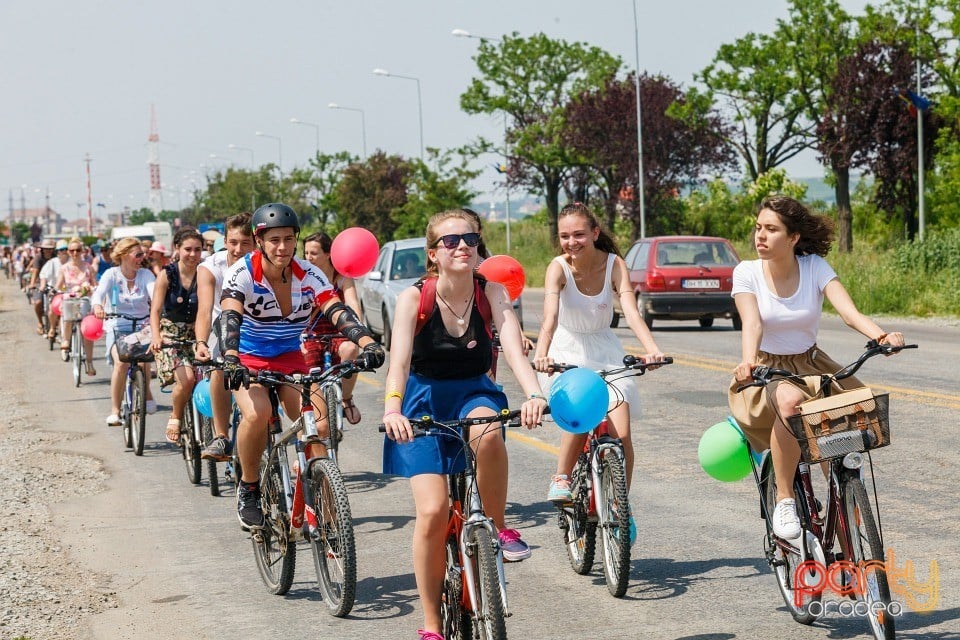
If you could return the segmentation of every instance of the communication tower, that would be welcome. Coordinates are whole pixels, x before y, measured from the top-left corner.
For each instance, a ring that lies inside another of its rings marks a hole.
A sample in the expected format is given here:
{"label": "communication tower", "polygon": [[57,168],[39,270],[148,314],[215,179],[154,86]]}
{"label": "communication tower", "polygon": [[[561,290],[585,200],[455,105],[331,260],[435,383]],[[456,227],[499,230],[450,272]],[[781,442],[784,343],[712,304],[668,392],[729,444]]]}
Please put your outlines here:
{"label": "communication tower", "polygon": [[151,105],[150,118],[150,133],[148,139],[148,159],[150,182],[149,207],[156,215],[163,209],[159,157],[159,138],[156,120],[154,105]]}

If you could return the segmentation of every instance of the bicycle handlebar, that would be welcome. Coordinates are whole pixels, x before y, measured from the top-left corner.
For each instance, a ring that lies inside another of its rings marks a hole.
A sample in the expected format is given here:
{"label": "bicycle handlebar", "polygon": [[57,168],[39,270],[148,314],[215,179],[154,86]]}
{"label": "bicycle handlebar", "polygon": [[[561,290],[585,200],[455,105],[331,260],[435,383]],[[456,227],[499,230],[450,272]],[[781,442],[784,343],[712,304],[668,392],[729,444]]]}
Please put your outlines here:
{"label": "bicycle handlebar", "polygon": [[[661,361],[646,363],[635,356],[631,355],[627,355],[622,359],[625,366],[613,369],[597,371],[600,376],[604,378],[629,371],[636,371],[635,375],[644,375],[648,369],[661,366],[672,364],[674,361],[672,357],[664,357]],[[578,365],[567,364],[563,363],[555,363],[549,366],[552,372],[563,372],[571,369],[578,368]]]}
{"label": "bicycle handlebar", "polygon": [[[472,418],[468,418],[452,421],[437,421],[428,415],[418,419],[407,419],[413,429],[414,437],[420,437],[430,435],[447,435],[453,431],[459,433],[461,428],[497,422],[503,422],[503,426],[510,427],[517,427],[521,426],[519,419],[521,411],[505,409],[492,416],[487,416]],[[385,426],[382,422],[378,427],[378,432],[385,433]],[[549,414],[549,407],[544,410],[544,414]]]}
{"label": "bicycle handlebar", "polygon": [[149,315],[138,317],[126,314],[113,312],[104,313],[104,318],[119,318],[129,320],[133,322],[140,322],[149,318]]}
{"label": "bicycle handlebar", "polygon": [[[249,383],[275,386],[284,384],[309,385],[323,383],[337,377],[341,378],[349,376],[355,373],[369,370],[362,367],[355,361],[348,360],[332,366],[322,372],[303,374],[299,373],[289,374],[266,370],[260,370],[254,375],[250,375]],[[217,368],[224,368],[224,363],[219,363]]]}
{"label": "bicycle handlebar", "polygon": [[[834,381],[844,379],[853,376],[867,360],[877,355],[890,355],[898,353],[904,349],[913,349],[918,348],[918,344],[905,345],[900,347],[878,343],[874,340],[870,340],[865,346],[865,351],[852,363],[847,365],[829,377]],[[754,368],[752,372],[753,382],[738,386],[736,390],[738,394],[748,388],[765,386],[775,379],[791,379],[802,383],[802,377],[791,371],[761,365]]]}

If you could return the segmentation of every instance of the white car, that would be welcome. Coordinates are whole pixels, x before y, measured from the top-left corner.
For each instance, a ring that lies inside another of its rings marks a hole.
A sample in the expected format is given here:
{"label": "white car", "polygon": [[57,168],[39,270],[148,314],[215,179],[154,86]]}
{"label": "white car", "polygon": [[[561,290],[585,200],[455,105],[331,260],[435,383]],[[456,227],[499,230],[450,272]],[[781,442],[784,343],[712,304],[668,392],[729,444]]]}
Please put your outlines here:
{"label": "white car", "polygon": [[[426,271],[425,237],[414,238],[387,242],[382,246],[375,266],[367,275],[357,282],[362,310],[363,322],[381,342],[386,350],[390,349],[392,327],[398,295],[424,275]],[[515,312],[523,327],[521,302],[519,298],[513,304]]]}

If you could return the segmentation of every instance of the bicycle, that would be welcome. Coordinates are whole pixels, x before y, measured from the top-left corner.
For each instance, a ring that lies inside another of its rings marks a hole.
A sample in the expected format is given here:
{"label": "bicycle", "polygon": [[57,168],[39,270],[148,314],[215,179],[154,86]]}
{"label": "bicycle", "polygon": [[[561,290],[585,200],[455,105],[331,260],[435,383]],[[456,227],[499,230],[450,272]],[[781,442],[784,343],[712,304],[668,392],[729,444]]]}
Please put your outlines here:
{"label": "bicycle", "polygon": [[[602,563],[606,585],[611,595],[618,598],[625,595],[629,580],[631,544],[630,535],[630,514],[625,459],[621,439],[610,436],[608,420],[604,418],[588,435],[582,451],[570,475],[570,487],[573,498],[570,502],[558,505],[558,525],[562,532],[571,568],[579,575],[586,575],[591,572],[595,559],[597,530],[601,532],[602,552]],[[668,357],[659,362],[647,364],[631,355],[623,357],[624,366],[598,372],[603,379],[644,375],[649,367],[672,364],[673,359]],[[550,368],[558,372],[573,368],[573,365],[555,364]]]}
{"label": "bicycle", "polygon": [[[353,609],[356,587],[356,551],[351,511],[345,486],[335,459],[333,437],[319,438],[310,389],[339,383],[340,378],[366,370],[357,362],[345,361],[319,373],[289,375],[262,370],[249,378],[249,383],[263,385],[268,390],[272,411],[267,430],[267,441],[260,467],[261,508],[264,516],[263,526],[250,532],[258,570],[269,591],[277,595],[284,595],[292,584],[296,558],[296,541],[304,539],[311,545],[320,593],[332,615],[343,618]],[[301,415],[286,431],[281,430],[278,387],[285,384],[300,387]],[[286,449],[292,443],[295,447],[297,462],[292,479]],[[319,444],[325,445],[328,455],[307,458],[309,446]],[[237,467],[236,478],[238,483],[242,475]]]}
{"label": "bicycle", "polygon": [[[845,595],[864,603],[872,634],[879,640],[892,640],[895,636],[894,616],[887,613],[891,598],[887,576],[871,454],[872,442],[856,428],[825,436],[834,449],[815,456],[801,443],[803,456],[798,465],[793,482],[802,533],[797,540],[785,540],[774,535],[770,517],[777,503],[777,490],[771,455],[767,452],[763,457],[758,474],[753,450],[748,448],[754,477],[761,499],[761,515],[767,525],[763,548],[767,562],[773,568],[782,597],[793,619],[801,624],[810,625],[822,615],[814,612],[811,604],[820,602],[826,586],[836,587],[838,595]],[[884,346],[871,339],[857,360],[831,375],[820,375],[819,390],[823,397],[831,397],[833,382],[850,377],[870,358],[880,354],[889,355],[918,345]],[[803,382],[803,378],[789,371],[761,366],[752,371],[754,382],[739,386],[737,391],[756,386],[765,386],[777,378]],[[829,493],[825,509],[814,493],[810,468],[816,461],[825,464]],[[870,463],[876,518],[864,482],[864,452]],[[888,423],[888,396],[883,394],[874,397],[881,422]],[[789,416],[786,421],[799,440],[807,439],[800,416]],[[839,550],[834,550],[834,542],[839,543]]]}
{"label": "bicycle", "polygon": [[85,365],[86,352],[84,338],[80,330],[80,322],[82,318],[90,313],[90,297],[68,297],[65,293],[61,307],[61,317],[63,321],[72,323],[70,337],[70,357],[73,380],[76,388],[80,386],[82,377],[82,369]]}
{"label": "bicycle", "polygon": [[[122,397],[119,417],[122,422],[124,443],[126,447],[132,449],[137,456],[142,456],[145,442],[146,408],[148,378],[140,364],[153,362],[153,354],[149,352],[149,343],[145,344],[136,337],[138,323],[147,320],[149,316],[138,317],[117,313],[105,313],[104,318],[117,318],[132,321],[131,332],[115,329],[115,343],[120,361],[129,364]],[[133,341],[129,340],[132,335]]]}
{"label": "bicycle", "polygon": [[[520,411],[504,409],[497,415],[449,421],[434,421],[429,415],[419,419],[408,419],[416,437],[452,437],[461,442],[466,462],[465,471],[449,476],[450,515],[447,526],[445,547],[446,569],[441,600],[441,614],[444,638],[448,640],[465,640],[471,638],[493,640],[506,639],[506,620],[511,614],[508,608],[502,551],[495,525],[484,513],[476,480],[476,459],[472,448],[463,433],[473,426],[500,422],[507,427],[518,427]],[[381,424],[378,431],[385,432],[385,427]]]}
{"label": "bicycle", "polygon": [[[212,440],[212,428],[206,421],[211,420],[200,413],[193,403],[192,393],[187,396],[180,418],[178,443],[185,466],[188,480],[191,484],[196,485],[202,481],[202,469],[201,450],[204,442],[208,441],[208,435]],[[170,347],[183,348],[192,350],[195,344],[194,340],[175,340],[163,339],[163,347]],[[204,367],[209,364],[194,363],[195,380],[202,380]],[[216,482],[216,467],[213,463],[213,475],[207,474],[212,478],[211,482]]]}

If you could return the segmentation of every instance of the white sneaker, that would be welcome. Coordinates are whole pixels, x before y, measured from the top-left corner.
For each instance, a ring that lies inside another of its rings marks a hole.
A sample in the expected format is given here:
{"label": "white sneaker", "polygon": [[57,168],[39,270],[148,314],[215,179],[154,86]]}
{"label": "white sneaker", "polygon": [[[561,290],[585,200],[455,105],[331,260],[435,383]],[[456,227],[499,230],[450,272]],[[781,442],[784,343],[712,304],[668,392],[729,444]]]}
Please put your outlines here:
{"label": "white sneaker", "polygon": [[157,403],[153,400],[147,400],[145,404],[146,412],[148,414],[155,414],[157,411]]}
{"label": "white sneaker", "polygon": [[802,530],[796,508],[795,500],[787,498],[778,502],[772,515],[772,527],[774,535],[786,540],[792,540],[800,537]]}

